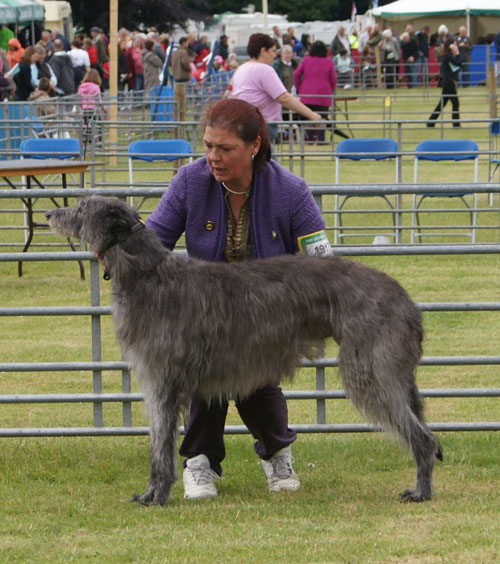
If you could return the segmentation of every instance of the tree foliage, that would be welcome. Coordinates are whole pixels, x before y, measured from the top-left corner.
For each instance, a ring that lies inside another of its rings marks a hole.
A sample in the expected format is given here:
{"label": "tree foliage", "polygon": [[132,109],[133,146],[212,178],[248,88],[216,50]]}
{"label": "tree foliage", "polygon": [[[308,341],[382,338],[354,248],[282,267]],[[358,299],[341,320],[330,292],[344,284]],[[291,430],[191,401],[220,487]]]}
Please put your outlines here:
{"label": "tree foliage", "polygon": [[[160,31],[170,31],[175,24],[183,26],[188,18],[200,21],[209,21],[211,16],[229,11],[240,14],[252,0],[118,0],[119,27],[123,26],[129,29],[141,29],[155,26]],[[269,12],[288,16],[289,21],[301,22],[319,20],[328,21],[345,20],[351,17],[352,0],[315,0],[309,3],[302,0],[268,0]],[[107,30],[109,23],[109,0],[69,0],[72,6],[74,24],[88,31],[95,24]],[[363,14],[372,5],[372,0],[355,0],[358,15]],[[256,11],[262,11],[261,1],[253,0]],[[393,0],[379,0],[379,5],[387,4]]]}
{"label": "tree foliage", "polygon": [[289,21],[299,21],[301,22],[319,20],[328,21],[333,21],[338,19],[339,7],[339,0],[316,0],[313,2],[305,2],[302,0],[269,0],[269,12],[278,14],[287,15]]}
{"label": "tree foliage", "polygon": [[[154,26],[160,31],[170,31],[176,24],[181,26],[189,19],[194,19],[198,21],[209,19],[213,12],[209,0],[118,0],[118,26],[130,29],[142,29]],[[88,31],[91,27],[96,25],[106,30],[109,26],[109,0],[69,0],[72,7],[74,25]]]}

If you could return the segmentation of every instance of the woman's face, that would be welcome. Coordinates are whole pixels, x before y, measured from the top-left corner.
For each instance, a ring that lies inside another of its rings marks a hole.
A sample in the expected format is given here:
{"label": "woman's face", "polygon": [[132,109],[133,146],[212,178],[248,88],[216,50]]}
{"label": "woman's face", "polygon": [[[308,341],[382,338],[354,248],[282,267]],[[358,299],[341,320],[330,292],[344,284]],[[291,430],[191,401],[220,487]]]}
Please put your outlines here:
{"label": "woman's face", "polygon": [[263,63],[271,65],[274,60],[276,56],[276,46],[273,46],[268,49],[262,48],[259,55],[259,61]]}
{"label": "woman's face", "polygon": [[246,189],[251,181],[253,170],[252,156],[256,154],[260,147],[260,136],[258,136],[254,142],[247,144],[235,134],[225,129],[207,126],[204,133],[204,139],[205,155],[208,164],[213,175],[217,181],[226,183],[230,185],[240,186],[242,190]]}

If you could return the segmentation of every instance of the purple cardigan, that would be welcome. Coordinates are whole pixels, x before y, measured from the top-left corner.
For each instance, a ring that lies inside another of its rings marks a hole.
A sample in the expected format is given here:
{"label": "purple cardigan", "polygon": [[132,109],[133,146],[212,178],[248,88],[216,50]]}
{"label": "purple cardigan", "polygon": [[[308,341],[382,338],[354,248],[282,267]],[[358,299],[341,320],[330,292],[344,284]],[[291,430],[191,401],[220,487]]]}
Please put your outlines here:
{"label": "purple cardigan", "polygon": [[[335,90],[337,79],[334,65],[330,57],[325,57],[305,56],[294,72],[294,83],[302,103],[308,105],[316,105],[328,107],[331,105],[331,95]],[[322,98],[314,95],[324,95]]]}
{"label": "purple cardigan", "polygon": [[[152,214],[146,219],[146,225],[156,233],[167,248],[173,249],[180,236],[185,232],[187,251],[190,256],[212,261],[223,261],[227,226],[227,208],[222,185],[214,179],[205,158],[200,159],[180,168]],[[264,258],[282,254],[292,254],[298,251],[297,237],[325,229],[324,220],[304,180],[287,171],[272,159],[253,175],[249,204],[250,228],[252,258]]]}

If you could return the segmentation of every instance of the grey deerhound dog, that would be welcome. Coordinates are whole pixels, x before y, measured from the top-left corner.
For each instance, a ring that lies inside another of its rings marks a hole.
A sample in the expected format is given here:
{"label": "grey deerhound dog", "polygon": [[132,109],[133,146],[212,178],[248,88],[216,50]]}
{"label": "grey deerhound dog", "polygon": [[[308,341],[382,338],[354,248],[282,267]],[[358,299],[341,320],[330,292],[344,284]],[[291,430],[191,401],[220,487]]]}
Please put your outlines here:
{"label": "grey deerhound dog", "polygon": [[401,286],[385,274],[358,263],[334,257],[283,256],[239,263],[208,262],[175,254],[164,248],[155,234],[144,227],[136,211],[117,199],[92,197],[80,201],[76,207],[57,209],[46,213],[51,228],[62,235],[80,237],[98,257],[113,285],[113,316],[118,340],[140,383],[150,415],[150,479],[144,495],[134,495],[133,500],[145,504],[166,504],[176,477],[177,458],[176,445],[179,415],[196,391],[212,402],[224,397],[241,398],[264,386],[292,377],[303,356],[314,358],[325,338],[332,337],[339,345],[339,367],[345,390],[355,406],[368,420],[399,437],[412,453],[416,463],[416,486],[399,494],[403,501],[421,502],[431,498],[434,457],[442,459],[439,443],[423,419],[421,399],[415,383],[414,372],[421,356],[422,329],[420,312]]}

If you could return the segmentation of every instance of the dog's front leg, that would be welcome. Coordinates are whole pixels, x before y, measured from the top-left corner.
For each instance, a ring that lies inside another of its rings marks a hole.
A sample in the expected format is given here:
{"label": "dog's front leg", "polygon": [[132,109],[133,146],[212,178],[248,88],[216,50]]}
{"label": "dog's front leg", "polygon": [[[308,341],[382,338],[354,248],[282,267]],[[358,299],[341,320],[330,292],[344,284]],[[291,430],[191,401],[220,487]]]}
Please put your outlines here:
{"label": "dog's front leg", "polygon": [[151,412],[150,435],[150,475],[148,487],[143,495],[134,495],[131,500],[146,505],[163,505],[168,501],[172,487],[177,478],[177,455],[176,448],[178,428],[179,406],[172,396],[158,401],[149,402]]}

